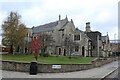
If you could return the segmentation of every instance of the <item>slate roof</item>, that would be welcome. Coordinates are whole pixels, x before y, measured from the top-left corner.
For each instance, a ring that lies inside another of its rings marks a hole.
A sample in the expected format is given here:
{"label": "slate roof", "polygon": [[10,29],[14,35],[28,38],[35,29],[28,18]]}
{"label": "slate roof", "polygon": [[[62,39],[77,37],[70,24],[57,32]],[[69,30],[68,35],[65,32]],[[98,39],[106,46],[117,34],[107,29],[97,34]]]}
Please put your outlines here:
{"label": "slate roof", "polygon": [[75,32],[78,31],[84,34],[84,36],[88,38],[90,40],[91,40],[84,31],[80,30],[77,28],[76,27]]}
{"label": "slate roof", "polygon": [[107,36],[102,36],[102,41],[105,42],[106,42],[106,40]]}
{"label": "slate roof", "polygon": [[[33,28],[33,33],[38,33],[47,31],[51,31],[55,29],[54,28],[58,25],[59,21],[54,21],[56,22],[51,22],[43,25],[37,26]],[[60,20],[61,26],[61,28],[65,28],[64,27],[68,22],[67,18]]]}
{"label": "slate roof", "polygon": [[98,31],[93,31],[95,32],[91,31],[93,32],[85,32],[90,39],[91,39],[93,47],[94,46],[98,46],[96,45],[97,43],[97,36],[100,35],[99,39],[101,40],[101,33]]}

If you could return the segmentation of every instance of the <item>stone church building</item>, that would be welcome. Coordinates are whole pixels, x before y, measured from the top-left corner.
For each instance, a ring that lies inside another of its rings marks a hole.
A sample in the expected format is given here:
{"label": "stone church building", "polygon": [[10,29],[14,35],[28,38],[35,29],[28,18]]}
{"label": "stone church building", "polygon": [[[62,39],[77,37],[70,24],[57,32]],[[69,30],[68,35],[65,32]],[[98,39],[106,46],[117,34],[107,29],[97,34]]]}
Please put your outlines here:
{"label": "stone church building", "polygon": [[[30,40],[31,36],[33,37],[37,34],[46,34],[51,35],[52,38],[54,42],[49,43],[52,45],[48,46],[47,45],[47,49],[45,51],[51,55],[62,55],[64,56],[69,55],[69,54],[66,49],[64,43],[64,42],[66,38],[66,37],[70,37],[68,38],[73,42],[77,43],[77,44],[73,49],[72,47],[73,51],[71,55],[84,56],[82,57],[93,56],[102,56],[102,37],[100,32],[96,31],[91,31],[90,28],[90,22],[86,23],[86,31],[78,30],[80,29],[76,28],[72,19],[69,21],[67,17],[67,16],[63,19],[61,19],[61,15],[59,15],[59,19],[57,21],[51,22],[46,24],[33,27],[28,30],[29,31],[27,35],[26,41],[26,43],[28,43],[29,45]],[[27,42],[28,39],[29,41],[29,42]],[[98,43],[99,40],[99,44]],[[99,51],[99,55],[98,53]],[[99,46],[99,49],[98,47]],[[41,53],[41,50],[40,51]]]}
{"label": "stone church building", "polygon": [[[69,21],[67,17],[67,15],[65,19],[61,19],[61,17],[59,14],[59,19],[57,21],[48,23],[43,25],[37,26],[32,28],[32,35],[33,33],[32,37],[33,36],[36,34],[47,34],[51,35],[54,41],[54,46],[49,46],[48,46],[46,51],[50,54],[53,55],[69,55],[66,50],[65,48],[64,41],[67,35],[74,43],[75,41],[78,45],[79,46],[75,46],[73,49],[73,53],[72,53],[73,55],[84,56],[91,56],[91,39],[82,31],[77,28],[76,29],[74,23],[72,19]],[[52,45],[52,43],[50,44]]]}

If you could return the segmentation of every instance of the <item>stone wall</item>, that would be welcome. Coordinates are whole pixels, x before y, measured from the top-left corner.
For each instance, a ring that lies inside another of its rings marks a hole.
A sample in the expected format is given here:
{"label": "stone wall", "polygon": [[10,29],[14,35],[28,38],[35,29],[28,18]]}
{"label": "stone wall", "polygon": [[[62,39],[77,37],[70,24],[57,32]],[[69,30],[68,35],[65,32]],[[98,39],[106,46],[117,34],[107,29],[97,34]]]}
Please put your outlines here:
{"label": "stone wall", "polygon": [[[111,62],[115,60],[111,59],[108,59],[106,60],[95,60],[91,62],[93,63],[85,64],[42,64],[38,63],[38,71],[39,73],[43,72],[45,73],[48,72],[46,73],[51,72],[69,72],[76,71],[85,70],[93,68],[102,66],[103,65]],[[30,64],[30,63],[25,62],[21,62],[7,61],[2,61],[2,68],[3,70],[18,71],[25,72],[29,72]],[[61,68],[57,69],[51,67],[54,65],[61,65]]]}
{"label": "stone wall", "polygon": [[10,71],[8,70],[13,71],[23,71],[24,72],[29,71],[29,69],[30,63],[21,62],[9,61],[2,61],[2,68],[3,70],[7,70]]}
{"label": "stone wall", "polygon": [[88,69],[93,68],[92,64],[61,64],[63,65],[59,64],[56,65],[61,65],[61,68],[59,69],[53,69],[52,66],[53,65],[55,64],[42,64],[37,66],[40,68],[38,68],[38,72],[68,72],[77,71],[84,70]]}

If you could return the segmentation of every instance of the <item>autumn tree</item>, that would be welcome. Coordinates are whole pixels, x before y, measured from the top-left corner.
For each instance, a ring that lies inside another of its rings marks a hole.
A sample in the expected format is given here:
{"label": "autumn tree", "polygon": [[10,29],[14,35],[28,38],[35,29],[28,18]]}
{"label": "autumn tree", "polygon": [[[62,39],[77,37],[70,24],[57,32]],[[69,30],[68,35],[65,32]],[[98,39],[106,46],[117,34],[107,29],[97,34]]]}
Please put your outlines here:
{"label": "autumn tree", "polygon": [[31,42],[31,45],[32,53],[34,56],[37,62],[38,54],[39,56],[39,51],[42,47],[42,40],[40,34],[36,34],[33,38]]}
{"label": "autumn tree", "polygon": [[21,16],[16,12],[10,12],[10,13],[4,22],[3,21],[2,28],[3,32],[2,37],[3,35],[3,40],[2,41],[3,45],[8,46],[10,46],[10,53],[14,53],[13,52],[14,49],[12,48],[18,49],[17,50],[18,52],[21,47],[22,49],[24,45],[24,41],[25,35],[27,30],[25,24],[21,23],[20,18]]}
{"label": "autumn tree", "polygon": [[[37,62],[38,55],[40,54],[40,55],[45,57],[48,56],[48,53],[46,53],[47,49],[47,47],[55,45],[53,44],[53,40],[51,36],[52,35],[42,34],[35,34],[33,37],[32,41],[31,42],[31,46],[32,52]],[[41,50],[41,53],[39,53],[39,50]]]}

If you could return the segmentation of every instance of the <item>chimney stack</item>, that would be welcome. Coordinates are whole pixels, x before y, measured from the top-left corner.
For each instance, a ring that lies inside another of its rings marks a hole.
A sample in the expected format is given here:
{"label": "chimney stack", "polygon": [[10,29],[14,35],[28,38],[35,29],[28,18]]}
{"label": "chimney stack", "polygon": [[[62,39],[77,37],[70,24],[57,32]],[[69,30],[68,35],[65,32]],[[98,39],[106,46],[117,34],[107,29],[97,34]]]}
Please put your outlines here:
{"label": "chimney stack", "polygon": [[90,22],[87,22],[86,25],[86,32],[91,32],[90,26]]}
{"label": "chimney stack", "polygon": [[90,22],[87,22],[86,25],[86,27],[90,27]]}

